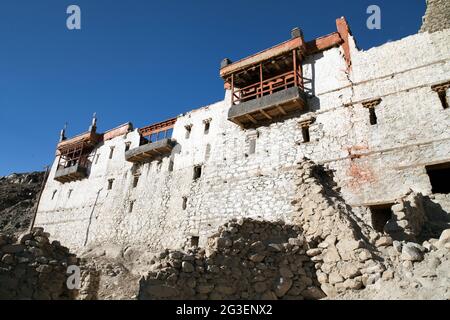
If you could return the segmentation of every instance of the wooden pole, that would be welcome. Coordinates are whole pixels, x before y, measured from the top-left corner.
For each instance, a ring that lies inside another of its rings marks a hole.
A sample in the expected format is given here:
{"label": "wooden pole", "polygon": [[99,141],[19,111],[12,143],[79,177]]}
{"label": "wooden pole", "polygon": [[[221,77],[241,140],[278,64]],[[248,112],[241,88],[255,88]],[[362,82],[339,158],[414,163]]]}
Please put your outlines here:
{"label": "wooden pole", "polygon": [[235,101],[234,92],[234,74],[232,74],[231,77],[231,87],[232,101],[232,105],[234,105],[234,99]]}
{"label": "wooden pole", "polygon": [[39,206],[40,202],[43,192],[46,182],[48,178],[49,172],[49,166],[46,166],[45,169],[46,169],[43,181],[42,180],[41,188],[33,215],[31,223],[30,222],[29,232],[31,232],[34,227],[35,222]]}
{"label": "wooden pole", "polygon": [[262,98],[263,95],[263,77],[262,64],[261,62],[259,66],[260,76],[260,92]]}
{"label": "wooden pole", "polygon": [[293,56],[293,63],[294,79],[294,84],[297,88],[298,84],[297,69],[296,49],[295,51],[295,48],[292,52]]}

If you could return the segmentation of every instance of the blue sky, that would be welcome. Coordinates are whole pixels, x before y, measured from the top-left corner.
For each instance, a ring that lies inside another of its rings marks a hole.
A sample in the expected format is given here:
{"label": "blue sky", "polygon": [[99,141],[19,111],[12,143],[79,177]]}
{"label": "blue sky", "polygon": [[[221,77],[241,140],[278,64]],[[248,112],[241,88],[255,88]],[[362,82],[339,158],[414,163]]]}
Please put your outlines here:
{"label": "blue sky", "polygon": [[[52,163],[60,129],[68,121],[68,136],[87,130],[93,112],[97,112],[99,131],[106,130],[128,121],[138,127],[175,116],[191,109],[224,99],[223,84],[218,75],[220,61],[225,57],[235,60],[288,39],[292,28],[298,26],[303,30],[306,41],[335,31],[335,18],[346,16],[360,49],[365,49],[415,33],[419,29],[425,9],[425,0],[368,1],[364,0],[333,1],[329,0],[302,1],[236,0],[221,1],[211,0],[186,1],[106,0],[0,0],[0,133],[2,144],[0,155],[0,175],[41,169],[47,164]],[[69,31],[66,27],[66,9],[71,3],[81,7],[82,30]],[[380,5],[382,16],[382,30],[370,30],[366,28],[366,8],[372,4]]]}

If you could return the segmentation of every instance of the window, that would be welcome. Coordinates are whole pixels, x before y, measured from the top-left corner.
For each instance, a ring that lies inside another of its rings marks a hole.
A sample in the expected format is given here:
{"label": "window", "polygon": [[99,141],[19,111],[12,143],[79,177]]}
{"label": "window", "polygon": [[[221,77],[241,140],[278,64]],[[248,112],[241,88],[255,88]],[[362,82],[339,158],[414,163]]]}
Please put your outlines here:
{"label": "window", "polygon": [[254,154],[256,150],[256,138],[251,138],[249,142],[249,147],[248,152],[249,156],[250,154]]}
{"label": "window", "polygon": [[96,155],[95,164],[97,164],[99,160],[100,154],[98,154]]}
{"label": "window", "polygon": [[68,192],[68,198],[69,200],[73,191],[73,189],[70,189]]}
{"label": "window", "polygon": [[309,126],[302,126],[302,132],[303,142],[305,143],[310,142],[310,139]]}
{"label": "window", "polygon": [[203,121],[204,123],[204,133],[205,135],[209,133],[210,127],[210,123],[211,119],[207,119]]}
{"label": "window", "polygon": [[133,179],[133,188],[136,188],[138,184],[139,180],[139,175],[135,175]]}
{"label": "window", "polygon": [[199,236],[191,236],[190,241],[191,248],[192,247],[198,247],[199,243]]}
{"label": "window", "polygon": [[130,201],[129,206],[128,212],[131,213],[133,212],[134,205],[135,201],[133,200],[134,201]]}
{"label": "window", "polygon": [[110,147],[110,150],[109,159],[112,159],[114,151],[114,147]]}
{"label": "window", "polygon": [[431,87],[433,91],[437,92],[439,98],[443,109],[447,109],[449,108],[450,100],[450,96],[448,92],[450,88],[450,81],[447,82],[436,85],[435,85]]}
{"label": "window", "polygon": [[187,206],[187,197],[183,197],[182,200],[182,209],[185,210],[186,210]]}
{"label": "window", "polygon": [[432,194],[450,194],[450,162],[436,165],[427,166],[426,171],[429,177],[432,188]]}
{"label": "window", "polygon": [[170,159],[168,167],[168,171],[171,172],[172,172],[174,167],[174,163],[172,159]]}
{"label": "window", "polygon": [[51,200],[53,200],[57,192],[57,190],[54,190],[52,194]]}
{"label": "window", "polygon": [[193,179],[196,180],[201,177],[202,173],[202,166],[199,165],[194,167]]}
{"label": "window", "polygon": [[384,227],[388,221],[392,218],[392,211],[391,209],[394,204],[392,203],[386,203],[388,204],[383,204],[369,207],[371,212],[372,227],[373,227],[375,231],[382,232],[384,231]]}
{"label": "window", "polygon": [[126,142],[125,145],[125,152],[126,152],[130,149],[131,143],[132,142]]}
{"label": "window", "polygon": [[189,139],[191,134],[192,129],[192,125],[188,125],[186,126],[185,127],[186,131],[185,136],[186,139]]}
{"label": "window", "polygon": [[369,117],[370,125],[376,125],[377,123],[377,118],[376,114],[375,109],[374,107],[370,107],[369,109],[368,107],[369,113]]}
{"label": "window", "polygon": [[363,107],[368,109],[369,113],[369,121],[370,125],[376,125],[377,123],[377,117],[375,109],[376,105],[377,107],[381,102],[383,100],[379,99],[375,99],[373,100],[367,101],[362,103]]}
{"label": "window", "polygon": [[114,179],[109,179],[108,181],[108,185],[107,190],[111,190],[113,186]]}
{"label": "window", "polygon": [[207,161],[208,160],[210,156],[211,146],[212,145],[208,144],[206,145],[205,154],[205,161]]}

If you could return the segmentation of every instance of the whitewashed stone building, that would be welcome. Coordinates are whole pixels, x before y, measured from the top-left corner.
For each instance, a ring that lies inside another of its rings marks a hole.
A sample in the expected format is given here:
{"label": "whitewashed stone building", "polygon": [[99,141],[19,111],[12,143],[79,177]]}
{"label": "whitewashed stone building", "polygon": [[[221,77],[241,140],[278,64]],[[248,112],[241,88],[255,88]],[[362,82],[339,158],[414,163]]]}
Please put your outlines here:
{"label": "whitewashed stone building", "polygon": [[[444,212],[450,213],[450,30],[444,23],[439,29],[423,27],[420,33],[365,51],[358,50],[345,19],[337,19],[337,31],[312,41],[304,41],[302,32],[298,29],[292,30],[291,38],[283,43],[233,63],[226,58],[222,63],[220,73],[225,83],[225,97],[222,101],[188,112],[170,120],[138,129],[127,123],[104,133],[97,133],[95,119],[87,133],[68,139],[62,136],[38,209],[36,225],[44,227],[56,239],[75,250],[79,250],[88,245],[109,242],[127,245],[146,245],[155,250],[201,244],[220,225],[233,217],[247,217],[291,221],[296,190],[297,163],[307,158],[332,169],[345,200],[363,220],[377,228],[387,221],[390,205],[413,189],[428,197],[430,208],[437,206]],[[433,12],[429,7],[425,20],[427,25],[436,25],[429,21]]]}

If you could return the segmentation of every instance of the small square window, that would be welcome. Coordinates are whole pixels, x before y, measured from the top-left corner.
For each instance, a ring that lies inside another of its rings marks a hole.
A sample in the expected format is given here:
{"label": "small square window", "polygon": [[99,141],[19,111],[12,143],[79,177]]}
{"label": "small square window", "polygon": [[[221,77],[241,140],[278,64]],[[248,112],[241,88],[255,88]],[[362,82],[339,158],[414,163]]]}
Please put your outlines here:
{"label": "small square window", "polygon": [[130,201],[129,205],[129,209],[128,212],[131,213],[133,212],[134,205],[135,201],[133,200],[134,201]]}
{"label": "small square window", "polygon": [[187,206],[187,197],[183,197],[182,200],[182,209],[185,210],[186,210]]}
{"label": "small square window", "polygon": [[191,247],[198,247],[199,245],[199,236],[191,236],[190,241],[190,243]]}
{"label": "small square window", "polygon": [[204,133],[205,135],[209,133],[210,127],[210,121],[208,120],[209,121],[205,121],[204,124]]}
{"label": "small square window", "polygon": [[129,151],[131,144],[131,142],[126,142],[125,145],[125,152]]}
{"label": "small square window", "polygon": [[57,190],[54,190],[52,194],[51,200],[53,200],[54,199],[57,192]]}

